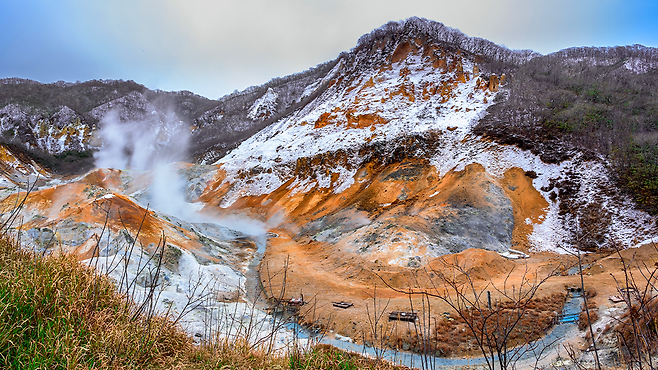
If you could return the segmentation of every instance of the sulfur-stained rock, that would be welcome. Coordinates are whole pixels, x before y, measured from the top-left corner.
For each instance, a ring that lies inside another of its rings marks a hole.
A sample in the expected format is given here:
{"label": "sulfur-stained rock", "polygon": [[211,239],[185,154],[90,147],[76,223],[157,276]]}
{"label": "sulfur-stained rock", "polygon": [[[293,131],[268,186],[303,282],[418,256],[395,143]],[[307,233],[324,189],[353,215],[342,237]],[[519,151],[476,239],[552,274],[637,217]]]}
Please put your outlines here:
{"label": "sulfur-stained rock", "polygon": [[465,83],[466,81],[466,77],[464,73],[463,67],[461,61],[459,61],[456,65],[456,77],[458,82]]}
{"label": "sulfur-stained rock", "polygon": [[488,84],[489,90],[489,91],[493,92],[497,92],[499,89],[500,82],[498,77],[496,74],[492,74],[490,77],[489,86]]}

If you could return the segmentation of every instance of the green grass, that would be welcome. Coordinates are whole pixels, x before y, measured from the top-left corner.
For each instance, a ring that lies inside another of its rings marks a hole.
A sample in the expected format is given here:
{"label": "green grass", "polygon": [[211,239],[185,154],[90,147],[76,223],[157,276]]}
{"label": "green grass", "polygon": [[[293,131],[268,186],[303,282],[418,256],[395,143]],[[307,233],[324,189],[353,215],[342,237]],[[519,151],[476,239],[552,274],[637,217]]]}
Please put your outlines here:
{"label": "green grass", "polygon": [[394,369],[399,368],[392,365],[371,359],[367,359],[355,354],[348,353],[327,345],[315,346],[314,350],[304,354],[293,355],[289,357],[289,368],[293,370],[314,369],[330,369],[345,370],[368,369]]}
{"label": "green grass", "polygon": [[73,257],[61,255],[42,257],[18,247],[14,241],[3,238],[0,242],[0,367],[11,369],[132,368],[157,367],[176,360],[181,353],[192,346],[190,339],[167,320],[159,317],[141,317],[131,320],[134,307],[117,294],[112,282],[80,264]]}

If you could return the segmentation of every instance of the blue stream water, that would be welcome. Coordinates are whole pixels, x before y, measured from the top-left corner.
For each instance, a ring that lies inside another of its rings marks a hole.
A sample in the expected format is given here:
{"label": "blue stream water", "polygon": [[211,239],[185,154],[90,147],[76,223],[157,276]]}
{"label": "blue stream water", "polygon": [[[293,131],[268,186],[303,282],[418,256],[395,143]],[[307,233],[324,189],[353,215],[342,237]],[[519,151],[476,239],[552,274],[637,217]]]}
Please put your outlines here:
{"label": "blue stream water", "polygon": [[[394,363],[413,368],[421,368],[425,360],[425,368],[456,367],[475,365],[486,365],[485,357],[467,358],[448,358],[422,355],[404,351],[384,350],[323,336],[318,342],[331,345],[341,349],[385,359]],[[575,328],[578,323],[571,322],[559,322],[547,335],[535,342],[530,344],[516,352],[523,353],[516,361],[533,359],[558,347],[559,343],[566,338],[567,334]],[[567,298],[562,313],[563,317],[579,314],[582,308],[582,296]],[[291,323],[289,328],[297,331],[300,338],[309,338],[309,332]],[[496,356],[493,361],[498,361]]]}

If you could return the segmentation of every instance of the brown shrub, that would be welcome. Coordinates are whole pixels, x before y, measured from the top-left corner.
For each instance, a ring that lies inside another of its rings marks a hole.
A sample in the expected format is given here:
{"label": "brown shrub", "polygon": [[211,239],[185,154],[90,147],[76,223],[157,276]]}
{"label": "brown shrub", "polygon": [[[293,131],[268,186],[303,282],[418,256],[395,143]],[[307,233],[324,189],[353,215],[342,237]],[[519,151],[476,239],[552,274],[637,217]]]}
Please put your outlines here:
{"label": "brown shrub", "polygon": [[[578,329],[583,330],[589,328],[587,316],[587,312],[583,309],[579,315]],[[599,319],[598,310],[594,309],[590,309],[589,312],[590,319],[592,324],[598,320]]]}
{"label": "brown shrub", "polygon": [[[658,300],[654,299],[648,299],[643,305],[634,304],[622,317],[615,329],[626,354],[632,357],[637,358],[647,354],[655,354],[658,350]],[[638,348],[640,348],[640,354],[636,353]]]}

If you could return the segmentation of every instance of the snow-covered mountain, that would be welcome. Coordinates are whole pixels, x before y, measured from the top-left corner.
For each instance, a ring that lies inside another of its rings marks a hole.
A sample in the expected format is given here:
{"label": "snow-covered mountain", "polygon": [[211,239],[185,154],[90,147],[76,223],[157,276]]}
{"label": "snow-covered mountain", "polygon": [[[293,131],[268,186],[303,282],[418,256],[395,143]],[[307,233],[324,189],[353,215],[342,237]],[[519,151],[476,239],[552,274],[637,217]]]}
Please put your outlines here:
{"label": "snow-covered mountain", "polygon": [[[3,87],[76,89],[83,95],[113,88],[112,92],[89,100],[81,113],[62,105],[49,118],[33,108],[12,101],[1,109],[2,130],[19,139],[21,129],[32,138],[24,142],[53,154],[101,148],[106,139],[101,130],[110,123],[147,125],[155,133],[153,145],[164,148],[179,137],[169,131],[190,131],[191,155],[204,164],[214,163],[218,175],[197,193],[209,213],[221,213],[226,209],[246,211],[264,220],[281,213],[288,224],[297,224],[303,231],[297,236],[356,245],[366,243],[364,250],[371,250],[371,238],[378,246],[372,259],[383,252],[398,262],[424,256],[430,257],[471,247],[502,251],[512,248],[538,250],[572,248],[578,239],[581,248],[592,250],[617,245],[630,246],[656,233],[652,217],[634,209],[632,203],[615,185],[606,158],[569,146],[543,150],[544,142],[509,145],[473,133],[484,117],[491,118],[490,108],[511,99],[508,86],[519,66],[543,57],[531,51],[512,51],[479,38],[470,38],[439,23],[413,18],[403,22],[392,22],[362,37],[351,52],[341,54],[337,59],[299,74],[275,80],[211,102],[189,93],[153,92],[131,82],[93,81],[88,83],[43,85],[30,81],[4,80]],[[580,63],[610,66],[618,53],[634,53],[633,63],[651,69],[653,49],[635,47],[630,49],[588,51],[588,58],[576,61],[581,54],[571,49],[557,53]],[[447,179],[477,173],[477,179],[467,176],[447,191]],[[415,240],[416,249],[400,252],[403,240]],[[520,184],[508,184],[512,177],[529,190],[520,196],[516,191]],[[393,234],[381,231],[400,226],[401,219],[410,224]],[[463,181],[481,182],[479,187],[464,191]]]}
{"label": "snow-covered mountain", "polygon": [[[100,257],[107,268],[114,258],[129,256],[119,245],[136,244],[140,256],[167,254],[168,299],[179,304],[187,292],[183,275],[201,269],[225,283],[217,289],[227,296],[237,287],[243,287],[251,262],[262,257],[267,268],[291,268],[303,277],[289,280],[290,287],[327,302],[344,299],[331,294],[335,290],[355,297],[378,281],[371,271],[388,270],[391,281],[412,270],[435,263],[437,257],[476,249],[479,260],[502,266],[501,258],[541,252],[561,253],[629,248],[658,237],[655,217],[640,209],[627,190],[621,188],[614,155],[625,150],[613,139],[614,129],[599,133],[614,122],[606,104],[615,96],[580,86],[546,92],[539,88],[558,79],[546,65],[568,66],[566,74],[589,67],[624,76],[655,73],[656,49],[638,48],[568,51],[545,57],[530,51],[513,51],[428,20],[413,18],[403,22],[392,22],[362,37],[353,50],[315,68],[212,101],[187,93],[154,92],[133,83],[102,81],[65,85],[43,85],[28,81],[4,80],[2,90],[14,94],[0,110],[0,128],[11,145],[0,147],[5,170],[3,212],[8,213],[19,198],[11,195],[38,173],[44,178],[27,198],[22,209],[24,240],[34,248],[51,249],[54,244],[85,259]],[[96,159],[138,153],[141,133],[149,132],[148,148],[164,153],[189,133],[188,159],[196,164],[180,163],[129,169],[96,169],[76,177],[57,176],[30,158],[29,149],[37,148],[51,154],[98,150]],[[24,102],[32,89],[65,89],[90,98],[74,104],[63,98],[50,101],[42,109]],[[129,128],[135,132],[129,150],[120,146],[109,150],[116,133]],[[525,65],[542,72],[525,78],[518,73]],[[632,137],[650,146],[652,135]],[[649,99],[646,117],[653,118]],[[646,123],[634,115],[637,127]],[[21,152],[17,140],[29,150]],[[111,124],[120,129],[108,133]]]}
{"label": "snow-covered mountain", "polygon": [[[410,20],[403,24],[398,32],[373,33],[349,54],[342,56],[328,75],[331,80],[326,90],[307,105],[258,132],[216,163],[221,169],[216,181],[202,196],[208,203],[207,207],[246,209],[266,219],[282,211],[288,223],[297,223],[302,230],[297,237],[330,242],[363,252],[371,260],[382,260],[382,256],[401,264],[473,247],[502,251],[509,249],[566,251],[574,247],[577,239],[584,249],[610,248],[614,245],[632,246],[656,234],[655,222],[649,215],[634,210],[629,200],[611,182],[605,159],[575,153],[556,163],[545,163],[539,154],[510,145],[499,144],[473,134],[472,129],[495,101],[506,98],[505,68],[496,71],[494,63],[482,61],[481,57],[433,39],[422,22]],[[573,192],[569,210],[558,195]]]}

